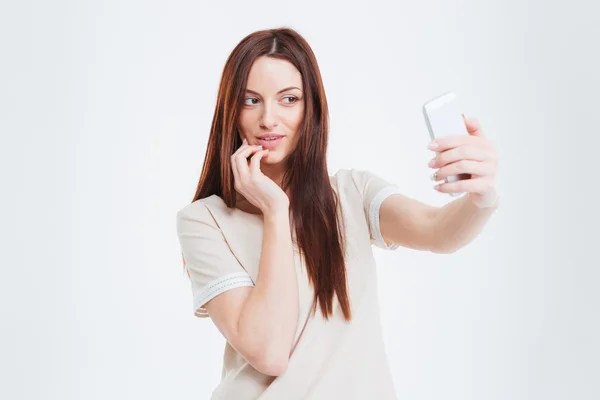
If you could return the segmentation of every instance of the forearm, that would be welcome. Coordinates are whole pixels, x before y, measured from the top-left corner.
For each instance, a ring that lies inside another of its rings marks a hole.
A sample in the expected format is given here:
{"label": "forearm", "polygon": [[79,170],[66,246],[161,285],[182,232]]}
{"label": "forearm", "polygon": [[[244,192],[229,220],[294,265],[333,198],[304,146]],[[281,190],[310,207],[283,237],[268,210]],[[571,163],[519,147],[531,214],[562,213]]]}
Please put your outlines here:
{"label": "forearm", "polygon": [[463,247],[474,239],[481,231],[491,216],[498,206],[498,202],[493,206],[485,208],[480,208],[471,202],[468,194],[447,204],[438,211],[434,218],[433,234],[435,235],[434,242],[436,245],[433,251],[437,253],[451,253]]}
{"label": "forearm", "polygon": [[243,340],[257,357],[269,364],[274,363],[287,362],[297,327],[298,311],[298,288],[290,228],[289,215],[287,211],[270,214],[265,214],[263,238],[258,276],[254,287],[245,303],[239,319],[238,328]]}

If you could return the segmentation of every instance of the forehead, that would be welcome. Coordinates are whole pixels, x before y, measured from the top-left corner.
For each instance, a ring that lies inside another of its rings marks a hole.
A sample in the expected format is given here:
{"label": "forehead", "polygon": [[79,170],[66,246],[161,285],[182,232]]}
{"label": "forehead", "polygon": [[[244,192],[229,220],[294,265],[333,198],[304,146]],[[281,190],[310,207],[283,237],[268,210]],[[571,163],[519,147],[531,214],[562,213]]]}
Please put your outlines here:
{"label": "forehead", "polygon": [[253,64],[250,70],[247,83],[247,88],[265,94],[270,93],[274,93],[286,87],[295,86],[302,89],[302,78],[300,72],[289,61],[267,57],[259,57]]}

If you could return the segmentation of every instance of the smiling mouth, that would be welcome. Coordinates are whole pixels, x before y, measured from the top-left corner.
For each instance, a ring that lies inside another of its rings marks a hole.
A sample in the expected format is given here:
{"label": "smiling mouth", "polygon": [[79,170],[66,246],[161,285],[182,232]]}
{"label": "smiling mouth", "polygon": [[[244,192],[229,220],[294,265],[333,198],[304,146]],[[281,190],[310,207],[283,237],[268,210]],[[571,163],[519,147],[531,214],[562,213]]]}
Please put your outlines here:
{"label": "smiling mouth", "polygon": [[280,144],[283,140],[285,136],[281,136],[274,138],[270,138],[258,139],[259,144],[265,149],[270,149],[274,148]]}

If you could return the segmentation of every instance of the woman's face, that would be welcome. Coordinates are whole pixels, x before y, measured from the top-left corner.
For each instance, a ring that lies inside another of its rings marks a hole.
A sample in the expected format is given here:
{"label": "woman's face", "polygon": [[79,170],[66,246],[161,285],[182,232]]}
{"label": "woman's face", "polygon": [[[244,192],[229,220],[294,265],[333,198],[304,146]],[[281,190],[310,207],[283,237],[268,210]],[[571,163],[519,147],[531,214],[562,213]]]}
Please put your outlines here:
{"label": "woman's face", "polygon": [[[298,140],[297,132],[302,120],[304,109],[304,98],[301,73],[289,62],[264,56],[255,61],[250,70],[239,121],[239,128],[242,140],[246,138],[250,145],[261,145],[266,149],[270,149],[261,161],[268,164],[276,164],[286,159],[295,147]],[[279,137],[273,140],[269,140],[263,135]]]}

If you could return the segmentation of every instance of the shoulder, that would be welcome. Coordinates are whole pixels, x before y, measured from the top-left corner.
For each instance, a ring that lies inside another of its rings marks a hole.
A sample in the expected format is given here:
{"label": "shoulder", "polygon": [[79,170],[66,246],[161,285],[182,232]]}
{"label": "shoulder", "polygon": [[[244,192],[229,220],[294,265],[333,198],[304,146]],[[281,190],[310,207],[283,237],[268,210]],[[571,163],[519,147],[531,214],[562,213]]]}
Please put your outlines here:
{"label": "shoulder", "polygon": [[206,199],[200,199],[188,204],[181,208],[176,212],[176,216],[177,220],[188,218],[198,218],[202,219],[207,217],[209,214],[208,210],[206,206]]}
{"label": "shoulder", "polygon": [[332,184],[340,190],[348,191],[348,190],[361,192],[366,183],[375,176],[371,171],[365,169],[349,168],[341,168],[331,178]]}
{"label": "shoulder", "polygon": [[209,206],[217,203],[220,198],[214,195],[203,199],[199,199],[179,209],[176,213],[176,222],[177,230],[180,231],[186,226],[190,224],[197,226],[201,225],[213,227],[218,227],[209,208]]}

